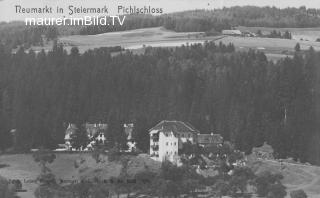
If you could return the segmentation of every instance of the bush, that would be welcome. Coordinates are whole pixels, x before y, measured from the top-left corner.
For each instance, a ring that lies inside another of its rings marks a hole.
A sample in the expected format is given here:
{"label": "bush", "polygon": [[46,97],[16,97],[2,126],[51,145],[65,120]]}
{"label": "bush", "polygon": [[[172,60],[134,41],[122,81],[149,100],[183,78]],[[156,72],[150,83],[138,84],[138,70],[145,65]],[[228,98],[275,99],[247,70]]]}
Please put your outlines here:
{"label": "bush", "polygon": [[307,195],[303,190],[299,189],[301,190],[296,190],[291,192],[290,195],[291,198],[307,198]]}
{"label": "bush", "polygon": [[[257,189],[257,193],[260,197],[264,197],[266,196],[271,197],[277,193],[281,193],[282,196],[284,190],[285,193],[285,187],[282,185],[280,180],[284,178],[283,177],[281,174],[274,174],[268,171],[261,173],[255,180],[256,187]],[[276,197],[283,197],[279,195],[280,196],[273,196]]]}
{"label": "bush", "polygon": [[287,193],[286,194],[285,186],[284,186],[280,183],[276,183],[278,184],[274,184],[269,187],[269,191],[267,197],[268,198],[283,198],[285,197]]}
{"label": "bush", "polygon": [[3,198],[14,198],[15,196],[15,191],[14,187],[9,185],[8,180],[7,182],[4,178],[0,177],[0,197]]}

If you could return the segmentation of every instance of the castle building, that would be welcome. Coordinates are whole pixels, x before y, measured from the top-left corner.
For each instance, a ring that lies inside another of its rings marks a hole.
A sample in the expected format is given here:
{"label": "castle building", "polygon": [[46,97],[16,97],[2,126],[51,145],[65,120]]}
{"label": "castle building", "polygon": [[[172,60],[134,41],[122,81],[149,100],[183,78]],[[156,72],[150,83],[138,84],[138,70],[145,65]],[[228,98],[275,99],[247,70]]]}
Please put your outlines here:
{"label": "castle building", "polygon": [[184,143],[188,141],[192,143],[196,143],[197,134],[200,132],[193,127],[193,126],[188,123],[180,121],[168,121],[164,120],[159,123],[154,127],[149,130],[150,140],[150,154],[151,158],[157,161],[163,161],[168,160],[172,162],[177,162],[179,158],[179,149],[181,149]]}

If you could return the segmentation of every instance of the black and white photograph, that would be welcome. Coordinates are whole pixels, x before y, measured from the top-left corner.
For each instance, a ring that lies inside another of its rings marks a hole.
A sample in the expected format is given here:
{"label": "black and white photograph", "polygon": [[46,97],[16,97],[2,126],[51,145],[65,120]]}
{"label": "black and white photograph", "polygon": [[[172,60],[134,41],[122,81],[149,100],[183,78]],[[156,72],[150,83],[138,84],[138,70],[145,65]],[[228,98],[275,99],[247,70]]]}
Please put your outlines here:
{"label": "black and white photograph", "polygon": [[0,0],[0,198],[320,198],[320,0],[103,0]]}

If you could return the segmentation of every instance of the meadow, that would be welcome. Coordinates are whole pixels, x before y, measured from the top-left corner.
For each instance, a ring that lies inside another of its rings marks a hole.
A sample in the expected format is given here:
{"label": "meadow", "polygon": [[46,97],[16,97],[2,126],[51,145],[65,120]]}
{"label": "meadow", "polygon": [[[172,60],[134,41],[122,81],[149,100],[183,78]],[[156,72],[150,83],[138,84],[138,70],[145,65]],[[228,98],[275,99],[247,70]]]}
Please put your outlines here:
{"label": "meadow", "polygon": [[[55,175],[58,182],[61,181],[61,184],[68,184],[68,182],[79,181],[80,178],[91,179],[98,176],[102,179],[107,179],[111,177],[115,177],[119,175],[122,167],[119,162],[108,162],[106,156],[104,162],[98,163],[92,158],[90,153],[58,153],[56,159],[49,167]],[[248,165],[253,169],[256,174],[267,170],[276,173],[281,173],[284,177],[282,183],[287,187],[288,197],[289,198],[289,192],[295,190],[302,189],[307,193],[309,198],[320,198],[320,191],[319,187],[320,183],[320,167],[301,164],[285,163],[282,167],[278,161],[268,160],[252,161],[249,157],[249,161]],[[0,164],[6,164],[6,166],[0,169],[0,175],[8,179],[20,179],[23,184],[23,188],[28,191],[17,194],[22,198],[34,198],[33,192],[37,188],[38,184],[34,182],[40,171],[38,164],[33,161],[32,154],[17,154],[13,155],[4,155],[0,156]],[[145,166],[156,171],[156,170],[160,168],[160,163],[154,161],[145,154],[139,154],[141,155],[131,157],[130,160],[128,172],[130,174],[134,174],[140,171],[144,170]],[[74,164],[80,161],[86,161],[81,166],[76,168]]]}
{"label": "meadow", "polygon": [[[320,51],[320,42],[315,42],[318,34],[320,38],[320,28],[295,28],[277,29],[275,30],[282,31],[288,30],[293,34],[293,39],[266,38],[254,37],[238,37],[221,35],[215,36],[207,36],[202,32],[176,32],[160,27],[155,28],[146,28],[127,31],[105,33],[94,35],[80,35],[64,36],[59,38],[58,42],[64,45],[64,48],[68,51],[70,51],[72,47],[78,47],[81,54],[82,53],[88,50],[103,47],[120,46],[125,49],[138,53],[143,53],[145,47],[149,46],[154,47],[176,47],[189,44],[202,43],[206,41],[213,41],[218,45],[220,41],[225,44],[233,43],[238,51],[253,49],[256,50],[263,51],[270,60],[277,60],[293,55],[295,46],[298,42],[303,50],[307,50],[312,46],[315,50]],[[260,30],[263,32],[270,32],[275,28],[239,27],[240,30],[245,30],[253,32]],[[46,51],[50,50],[53,46],[50,44],[43,47],[35,46],[31,48],[37,52],[43,49]]]}
{"label": "meadow", "polygon": [[[79,182],[81,178],[87,181],[92,181],[94,177],[103,180],[107,180],[113,177],[117,177],[121,174],[122,167],[121,163],[116,161],[109,162],[106,156],[103,159],[102,163],[98,163],[92,158],[91,153],[82,153],[77,152],[73,153],[56,153],[56,158],[54,162],[48,166],[56,177],[56,182],[62,185],[67,185],[73,182]],[[19,192],[18,195],[22,198],[34,198],[34,192],[39,185],[36,181],[41,169],[39,165],[33,159],[32,154],[6,154],[0,156],[0,164],[4,166],[0,170],[0,175],[8,180],[14,180],[19,179],[22,183],[22,188],[27,192]],[[144,154],[141,154],[137,156],[129,156],[130,160],[130,164],[128,170],[128,175],[133,175],[138,172],[143,170],[147,167],[151,170],[156,170],[160,168],[160,163],[153,160]]]}

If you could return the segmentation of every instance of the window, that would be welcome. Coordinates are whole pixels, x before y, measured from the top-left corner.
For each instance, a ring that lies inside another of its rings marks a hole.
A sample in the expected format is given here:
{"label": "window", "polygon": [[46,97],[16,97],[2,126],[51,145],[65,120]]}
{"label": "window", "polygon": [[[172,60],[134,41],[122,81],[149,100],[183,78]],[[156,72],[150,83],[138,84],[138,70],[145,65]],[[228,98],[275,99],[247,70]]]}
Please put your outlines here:
{"label": "window", "polygon": [[166,142],[167,147],[168,146],[168,142]]}
{"label": "window", "polygon": [[184,137],[184,134],[180,135],[183,137]]}
{"label": "window", "polygon": [[168,155],[169,153],[167,150],[166,154]]}
{"label": "window", "polygon": [[176,142],[174,142],[175,147],[176,146]]}
{"label": "window", "polygon": [[175,150],[174,154],[176,155],[177,153]]}
{"label": "window", "polygon": [[165,133],[166,137],[170,136],[168,134],[168,133]]}

